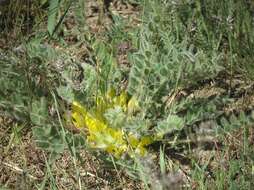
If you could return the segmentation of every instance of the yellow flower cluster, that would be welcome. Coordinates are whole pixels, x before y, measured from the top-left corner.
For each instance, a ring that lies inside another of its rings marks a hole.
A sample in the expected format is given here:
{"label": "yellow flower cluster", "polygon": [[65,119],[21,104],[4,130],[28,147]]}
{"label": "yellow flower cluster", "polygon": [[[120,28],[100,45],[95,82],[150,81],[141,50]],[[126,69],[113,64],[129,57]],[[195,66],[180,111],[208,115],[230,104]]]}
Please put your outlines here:
{"label": "yellow flower cluster", "polygon": [[82,105],[75,101],[73,102],[72,107],[72,116],[75,127],[80,128],[86,128],[88,132],[87,140],[89,145],[93,148],[101,149],[104,150],[118,158],[126,153],[132,156],[136,154],[142,156],[144,156],[147,152],[145,146],[151,144],[154,140],[151,136],[146,136],[139,138],[133,134],[125,132],[122,128],[114,128],[110,127],[104,117],[104,114],[107,110],[116,106],[120,106],[123,110],[129,117],[134,111],[138,109],[138,104],[135,98],[133,96],[128,102],[127,98],[127,94],[124,92],[117,97],[112,89],[106,96],[97,98],[96,104],[95,108],[88,111],[85,106]]}

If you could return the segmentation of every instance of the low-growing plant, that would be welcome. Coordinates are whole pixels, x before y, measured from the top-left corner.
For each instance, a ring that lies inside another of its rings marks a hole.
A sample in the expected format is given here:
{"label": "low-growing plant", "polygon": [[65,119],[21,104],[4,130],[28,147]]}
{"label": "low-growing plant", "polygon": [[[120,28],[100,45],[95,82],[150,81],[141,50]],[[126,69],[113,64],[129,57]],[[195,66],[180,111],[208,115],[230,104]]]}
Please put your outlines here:
{"label": "low-growing plant", "polygon": [[[26,42],[13,50],[0,51],[0,113],[19,123],[25,122],[32,126],[33,135],[38,146],[51,153],[50,162],[46,161],[47,171],[45,180],[50,180],[52,188],[58,188],[50,167],[56,157],[67,149],[71,152],[72,156],[79,158],[79,149],[95,150],[101,155],[106,155],[106,160],[112,162],[115,169],[119,166],[126,168],[132,177],[142,179],[146,188],[162,189],[168,187],[166,183],[167,172],[175,169],[167,166],[170,154],[165,151],[166,147],[177,149],[178,138],[188,138],[188,140],[180,142],[182,153],[190,156],[192,173],[188,183],[196,182],[199,189],[207,189],[213,183],[218,190],[229,187],[233,189],[240,188],[246,189],[250,187],[248,172],[253,165],[252,136],[253,116],[237,110],[235,114],[225,117],[223,107],[239,95],[232,95],[236,89],[231,89],[234,74],[247,74],[243,80],[251,79],[253,71],[251,63],[253,59],[253,3],[249,1],[212,1],[208,2],[187,0],[173,1],[157,0],[127,1],[143,7],[141,17],[136,26],[130,29],[127,20],[111,12],[112,25],[105,28],[106,32],[99,35],[92,33],[86,23],[85,1],[76,1],[42,0],[29,5],[24,3],[19,9],[14,2],[0,16],[0,25],[5,27],[6,32],[17,26],[23,31],[26,22],[35,27],[28,28],[37,33],[25,36]],[[228,158],[225,168],[216,168],[210,173],[211,162],[218,156],[211,153],[207,162],[202,163],[189,155],[198,144],[189,137],[199,129],[203,121],[210,121],[214,123],[211,130],[213,131],[215,148],[219,149],[216,140],[220,140],[222,147],[218,152],[222,158]],[[70,15],[74,16],[75,24],[73,30],[78,41],[76,45],[69,45],[65,38],[68,33],[62,24]],[[219,84],[226,86],[224,91],[215,95],[196,97],[193,93],[207,84],[212,87]],[[120,64],[118,58],[119,44],[127,42],[131,51],[126,50],[128,65]],[[85,43],[89,61],[74,56],[77,47],[81,49]],[[227,143],[229,138],[237,139],[233,134],[240,132],[236,144]],[[72,134],[66,127],[76,129],[80,134]],[[156,167],[154,161],[157,154],[160,166]],[[230,151],[236,147],[240,150],[235,154]],[[7,15],[17,18],[13,20],[7,20]],[[23,14],[24,10],[32,10],[29,14]],[[72,55],[66,48],[74,48]],[[229,89],[226,84],[229,77]],[[22,13],[20,18],[15,14]],[[31,15],[34,20],[29,20]]]}

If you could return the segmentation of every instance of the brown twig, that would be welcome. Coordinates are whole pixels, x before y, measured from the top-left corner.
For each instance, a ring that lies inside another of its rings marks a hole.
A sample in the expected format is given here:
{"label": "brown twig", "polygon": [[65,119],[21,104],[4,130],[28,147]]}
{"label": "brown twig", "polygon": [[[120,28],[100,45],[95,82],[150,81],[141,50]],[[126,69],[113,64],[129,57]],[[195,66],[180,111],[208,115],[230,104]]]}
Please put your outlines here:
{"label": "brown twig", "polygon": [[24,174],[29,178],[33,180],[38,180],[40,179],[32,175],[27,173],[25,170],[20,168],[13,163],[1,162],[1,164],[5,166],[6,167],[7,167],[13,171],[19,174]]}

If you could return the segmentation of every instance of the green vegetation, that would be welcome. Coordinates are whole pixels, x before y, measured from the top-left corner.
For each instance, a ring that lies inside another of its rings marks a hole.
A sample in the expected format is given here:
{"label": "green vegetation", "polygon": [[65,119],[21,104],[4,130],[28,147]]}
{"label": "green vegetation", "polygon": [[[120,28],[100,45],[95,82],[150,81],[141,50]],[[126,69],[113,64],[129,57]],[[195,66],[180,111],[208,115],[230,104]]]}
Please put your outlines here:
{"label": "green vegetation", "polygon": [[1,161],[0,188],[21,189],[191,189],[250,189],[254,182],[254,77],[254,10],[254,3],[250,0],[215,0],[206,2],[202,0],[159,1],[147,0],[98,1],[42,0],[38,1],[0,1],[0,141]]}

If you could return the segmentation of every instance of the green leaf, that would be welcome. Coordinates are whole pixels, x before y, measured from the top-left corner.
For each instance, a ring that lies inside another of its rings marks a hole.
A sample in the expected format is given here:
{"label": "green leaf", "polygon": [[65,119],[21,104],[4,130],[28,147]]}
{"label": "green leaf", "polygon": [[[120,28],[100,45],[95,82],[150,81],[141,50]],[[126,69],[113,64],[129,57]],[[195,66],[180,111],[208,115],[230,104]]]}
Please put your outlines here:
{"label": "green leaf", "polygon": [[104,115],[106,119],[110,126],[110,127],[114,128],[118,128],[122,127],[126,119],[126,115],[125,114],[120,106],[117,106],[111,109],[106,110],[106,113]]}
{"label": "green leaf", "polygon": [[48,113],[47,106],[47,102],[45,97],[43,97],[39,100],[41,101],[33,101],[32,105],[32,109],[30,114],[30,118],[33,124],[40,126],[42,126],[46,124],[48,120]]}
{"label": "green leaf", "polygon": [[156,129],[157,134],[159,137],[163,137],[166,134],[171,132],[175,130],[179,130],[183,128],[184,124],[184,122],[183,118],[180,117],[176,115],[170,115],[166,118],[168,119],[163,120],[160,122],[159,123]]}
{"label": "green leaf", "polygon": [[45,125],[47,126],[39,127],[35,127],[31,130],[33,130],[33,135],[35,139],[37,146],[45,150],[56,153],[60,153],[63,152],[64,148],[65,148],[66,144],[61,134],[61,132],[60,134],[55,126]]}
{"label": "green leaf", "polygon": [[52,35],[54,31],[56,24],[56,16],[60,6],[59,0],[50,0],[49,5],[48,19],[48,23],[47,28],[50,35]]}
{"label": "green leaf", "polygon": [[162,174],[165,174],[166,172],[166,164],[165,160],[164,149],[163,150],[161,146],[160,148],[160,158],[159,156],[160,160],[160,163],[159,161],[160,165],[160,170]]}
{"label": "green leaf", "polygon": [[77,148],[84,148],[86,146],[86,142],[84,136],[83,136],[80,134],[77,134],[73,135],[73,144],[77,150]]}
{"label": "green leaf", "polygon": [[41,6],[46,4],[48,0],[41,0],[39,1]]}
{"label": "green leaf", "polygon": [[74,94],[72,89],[69,85],[67,86],[61,86],[57,88],[57,92],[59,96],[65,100],[70,103],[74,101]]}

